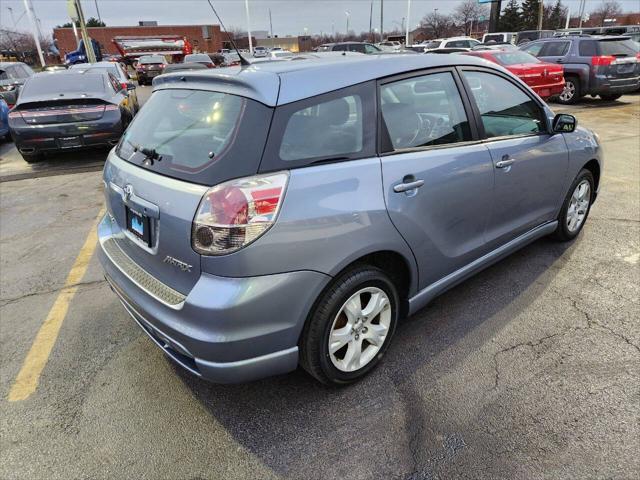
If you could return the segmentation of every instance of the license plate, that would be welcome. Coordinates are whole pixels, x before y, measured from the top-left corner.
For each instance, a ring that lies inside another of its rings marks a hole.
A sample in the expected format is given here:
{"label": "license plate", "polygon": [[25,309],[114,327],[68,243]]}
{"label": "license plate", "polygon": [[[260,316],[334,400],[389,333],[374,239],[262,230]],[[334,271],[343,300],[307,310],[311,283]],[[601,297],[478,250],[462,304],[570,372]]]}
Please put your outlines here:
{"label": "license plate", "polygon": [[59,137],[58,140],[60,148],[67,148],[78,147],[82,145],[82,141],[80,136],[70,136],[68,137]]}
{"label": "license plate", "polygon": [[127,229],[138,238],[140,238],[146,245],[151,246],[150,218],[128,207],[125,207],[126,209]]}
{"label": "license plate", "polygon": [[624,74],[633,72],[635,68],[635,64],[633,63],[627,63],[625,64],[619,64],[617,67],[617,73]]}

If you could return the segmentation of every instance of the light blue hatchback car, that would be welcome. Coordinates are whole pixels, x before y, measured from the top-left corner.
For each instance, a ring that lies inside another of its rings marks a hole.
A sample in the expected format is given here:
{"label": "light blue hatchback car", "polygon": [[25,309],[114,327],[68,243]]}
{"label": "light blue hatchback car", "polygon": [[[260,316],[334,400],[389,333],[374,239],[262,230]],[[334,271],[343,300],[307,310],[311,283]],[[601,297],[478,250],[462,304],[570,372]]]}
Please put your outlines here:
{"label": "light blue hatchback car", "polygon": [[155,78],[153,94],[109,156],[103,172],[108,213],[99,226],[100,257],[108,281],[130,315],[169,357],[197,376],[216,382],[242,382],[303,368],[321,382],[343,384],[357,380],[375,367],[390,346],[398,320],[419,310],[440,293],[536,239],[549,234],[565,242],[574,239],[582,229],[597,194],[602,171],[602,154],[597,135],[577,126],[574,116],[554,113],[524,83],[500,67],[470,56],[393,54],[266,63],[235,69],[181,72]]}

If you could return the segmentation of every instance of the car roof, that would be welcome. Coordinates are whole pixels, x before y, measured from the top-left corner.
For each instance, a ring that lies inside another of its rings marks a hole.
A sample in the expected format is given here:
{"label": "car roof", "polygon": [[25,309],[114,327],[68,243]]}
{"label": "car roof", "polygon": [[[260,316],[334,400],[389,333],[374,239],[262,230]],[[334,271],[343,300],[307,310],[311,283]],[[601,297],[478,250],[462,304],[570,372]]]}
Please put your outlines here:
{"label": "car roof", "polygon": [[154,91],[169,88],[189,88],[224,92],[249,98],[269,106],[282,105],[379,78],[419,70],[443,66],[466,65],[480,65],[503,70],[494,64],[478,57],[453,55],[421,55],[397,53],[395,54],[384,54],[317,58],[292,62],[275,62],[255,63],[250,66],[219,69],[203,71],[188,71],[159,76],[154,81]]}
{"label": "car roof", "polygon": [[25,63],[21,62],[0,62],[0,68],[17,65],[22,65]]}
{"label": "car roof", "polygon": [[549,37],[542,39],[536,39],[535,42],[541,42],[556,41],[576,39],[587,40],[626,40],[632,38],[627,35],[599,35],[577,34],[570,34],[556,37]]}

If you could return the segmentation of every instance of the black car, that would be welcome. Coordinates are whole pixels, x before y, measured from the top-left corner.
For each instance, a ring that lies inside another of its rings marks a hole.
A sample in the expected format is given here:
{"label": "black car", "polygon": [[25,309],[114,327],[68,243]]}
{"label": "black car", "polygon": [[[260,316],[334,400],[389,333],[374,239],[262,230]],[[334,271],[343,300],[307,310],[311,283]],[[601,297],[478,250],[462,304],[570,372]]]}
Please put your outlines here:
{"label": "black car", "polygon": [[136,65],[136,72],[138,85],[143,86],[141,85],[151,84],[153,78],[163,73],[167,63],[164,56],[160,55],[149,55],[140,57]]}
{"label": "black car", "polygon": [[19,95],[22,86],[27,79],[35,74],[33,70],[27,65],[21,62],[0,62],[0,98],[4,99],[10,109],[15,104]]}
{"label": "black car", "polygon": [[103,71],[78,72],[71,70],[53,74],[44,73],[36,74],[25,83],[18,101],[9,115],[9,129],[18,150],[26,161],[30,163],[40,160],[44,152],[71,150],[89,147],[105,147],[117,144],[122,133],[134,116],[134,108],[127,91],[113,75]]}

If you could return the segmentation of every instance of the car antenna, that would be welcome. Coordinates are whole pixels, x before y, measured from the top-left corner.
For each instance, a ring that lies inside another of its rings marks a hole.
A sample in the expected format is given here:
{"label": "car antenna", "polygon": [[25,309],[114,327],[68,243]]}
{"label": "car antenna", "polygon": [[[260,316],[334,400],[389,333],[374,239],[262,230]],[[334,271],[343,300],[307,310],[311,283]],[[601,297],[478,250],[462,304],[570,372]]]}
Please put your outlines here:
{"label": "car antenna", "polygon": [[211,1],[212,0],[206,0],[220,23],[221,26],[225,33],[226,33],[229,40],[233,46],[240,59],[240,64],[243,66],[248,66],[252,64],[244,58],[241,54],[235,42],[231,36],[226,29],[220,17],[217,13]]}

